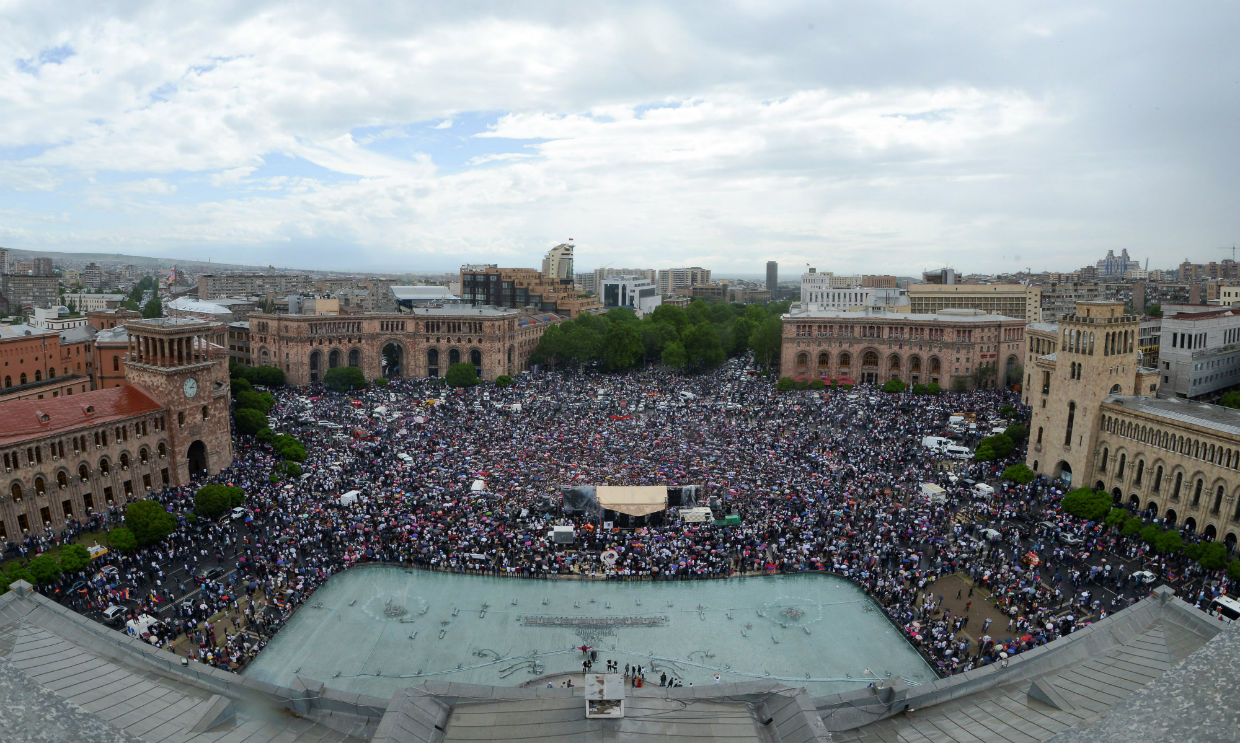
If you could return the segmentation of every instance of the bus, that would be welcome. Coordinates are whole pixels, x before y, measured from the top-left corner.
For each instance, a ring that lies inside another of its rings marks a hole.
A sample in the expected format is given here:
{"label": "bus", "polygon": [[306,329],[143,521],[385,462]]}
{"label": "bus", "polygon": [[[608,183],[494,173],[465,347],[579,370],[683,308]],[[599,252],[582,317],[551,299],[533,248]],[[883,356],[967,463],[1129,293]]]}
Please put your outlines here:
{"label": "bus", "polygon": [[1212,601],[1208,610],[1211,615],[1217,616],[1220,620],[1229,623],[1234,622],[1240,618],[1240,602],[1235,599],[1228,596],[1219,596]]}

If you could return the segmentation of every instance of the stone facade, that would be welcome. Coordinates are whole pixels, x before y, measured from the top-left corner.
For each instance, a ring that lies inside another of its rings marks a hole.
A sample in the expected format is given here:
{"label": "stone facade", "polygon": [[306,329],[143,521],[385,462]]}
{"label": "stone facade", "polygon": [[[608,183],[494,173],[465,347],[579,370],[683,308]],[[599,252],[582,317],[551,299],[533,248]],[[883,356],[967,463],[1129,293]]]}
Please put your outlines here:
{"label": "stone facade", "polygon": [[546,327],[560,320],[553,314],[526,315],[518,311],[484,307],[413,308],[410,313],[349,315],[326,317],[295,315],[251,314],[249,322],[250,364],[279,366],[285,373],[288,384],[302,386],[321,381],[327,370],[341,365],[361,368],[366,378],[427,377],[443,376],[452,364],[463,361],[474,363],[483,379],[492,380],[503,374],[514,375],[527,367],[529,357]]}
{"label": "stone facade", "polygon": [[953,383],[971,386],[980,367],[994,367],[994,373],[985,378],[987,386],[1020,380],[1014,377],[1024,354],[1025,323],[1018,319],[967,311],[949,311],[928,315],[876,311],[856,312],[825,310],[816,312],[796,312],[783,316],[782,374],[798,378],[837,379],[878,385],[895,378],[910,384],[933,382],[949,388]]}
{"label": "stone facade", "polygon": [[121,505],[163,485],[187,485],[192,469],[215,473],[232,462],[229,416],[229,384],[227,364],[222,351],[222,326],[202,322],[159,319],[131,323],[125,360],[126,385],[43,400],[22,400],[0,403],[0,417],[6,424],[0,434],[0,451],[6,480],[0,499],[0,539],[18,539],[23,533],[62,528],[69,519],[83,520],[93,511]]}
{"label": "stone facade", "polygon": [[1033,408],[1027,464],[1037,472],[1109,492],[1117,503],[1130,504],[1167,523],[1183,526],[1235,544],[1240,524],[1240,411],[1179,399],[1159,398],[1159,370],[1140,366],[1138,352],[1140,316],[1124,314],[1122,302],[1083,302],[1059,323],[1053,344],[1044,332],[1034,341],[1043,354],[1036,356],[1027,391],[1028,402]]}
{"label": "stone facade", "polygon": [[944,309],[970,309],[1022,319],[1028,322],[1041,322],[1041,288],[1032,286],[1028,287],[1020,284],[957,284],[945,285],[924,283],[909,285],[907,289],[911,313],[934,313]]}

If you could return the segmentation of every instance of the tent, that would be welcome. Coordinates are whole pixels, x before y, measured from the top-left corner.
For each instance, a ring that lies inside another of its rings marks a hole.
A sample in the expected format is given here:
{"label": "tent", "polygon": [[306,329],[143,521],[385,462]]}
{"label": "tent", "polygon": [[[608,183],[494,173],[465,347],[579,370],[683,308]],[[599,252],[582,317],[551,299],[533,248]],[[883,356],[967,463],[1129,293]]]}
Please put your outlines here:
{"label": "tent", "polygon": [[352,505],[357,502],[360,496],[360,491],[356,490],[352,490],[342,494],[339,498],[340,505],[345,506]]}
{"label": "tent", "polygon": [[485,482],[480,479],[474,479],[471,485],[471,492],[482,492],[485,488]]}
{"label": "tent", "polygon": [[667,486],[597,486],[596,491],[597,501],[603,508],[617,513],[640,517],[664,511],[667,507]]}
{"label": "tent", "polygon": [[702,523],[713,520],[713,514],[710,508],[704,507],[692,507],[688,508],[682,508],[679,513],[681,518],[684,523]]}

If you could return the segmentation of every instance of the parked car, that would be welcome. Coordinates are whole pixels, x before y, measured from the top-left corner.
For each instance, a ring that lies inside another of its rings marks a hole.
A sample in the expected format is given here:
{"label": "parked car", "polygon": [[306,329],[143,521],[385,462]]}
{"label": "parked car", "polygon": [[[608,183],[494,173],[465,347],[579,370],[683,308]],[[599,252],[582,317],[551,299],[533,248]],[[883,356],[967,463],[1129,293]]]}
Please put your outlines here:
{"label": "parked car", "polygon": [[1084,540],[1080,537],[1069,532],[1061,532],[1058,536],[1059,540],[1065,544],[1072,545],[1080,545]]}
{"label": "parked car", "polygon": [[1149,571],[1136,571],[1130,576],[1133,581],[1139,584],[1149,584],[1157,580],[1157,576]]}
{"label": "parked car", "polygon": [[224,574],[223,568],[219,567],[201,567],[196,572],[196,577],[200,580],[205,580],[218,578]]}
{"label": "parked car", "polygon": [[126,607],[118,605],[110,605],[102,613],[104,622],[110,625],[115,626],[119,625],[123,620],[127,611]]}

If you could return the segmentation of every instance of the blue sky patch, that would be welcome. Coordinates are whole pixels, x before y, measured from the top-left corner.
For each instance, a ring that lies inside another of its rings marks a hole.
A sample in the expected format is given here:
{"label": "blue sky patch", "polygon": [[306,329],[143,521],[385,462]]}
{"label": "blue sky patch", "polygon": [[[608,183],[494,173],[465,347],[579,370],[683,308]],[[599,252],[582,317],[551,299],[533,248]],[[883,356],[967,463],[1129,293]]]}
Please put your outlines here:
{"label": "blue sky patch", "polygon": [[37,74],[39,68],[48,64],[60,64],[77,53],[67,44],[62,45],[41,50],[35,58],[17,59],[16,64],[18,70],[32,75]]}

